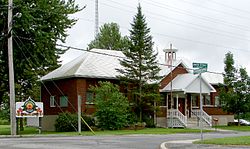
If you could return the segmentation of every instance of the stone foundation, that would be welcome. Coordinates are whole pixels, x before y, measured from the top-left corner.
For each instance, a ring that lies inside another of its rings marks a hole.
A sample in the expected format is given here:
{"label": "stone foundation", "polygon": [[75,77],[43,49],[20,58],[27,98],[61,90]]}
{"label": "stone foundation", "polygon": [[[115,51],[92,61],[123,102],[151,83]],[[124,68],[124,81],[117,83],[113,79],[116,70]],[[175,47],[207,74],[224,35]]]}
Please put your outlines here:
{"label": "stone foundation", "polygon": [[42,130],[45,131],[55,131],[55,125],[54,127],[55,123],[56,119],[57,119],[58,115],[44,115],[44,118],[43,116],[41,122]]}

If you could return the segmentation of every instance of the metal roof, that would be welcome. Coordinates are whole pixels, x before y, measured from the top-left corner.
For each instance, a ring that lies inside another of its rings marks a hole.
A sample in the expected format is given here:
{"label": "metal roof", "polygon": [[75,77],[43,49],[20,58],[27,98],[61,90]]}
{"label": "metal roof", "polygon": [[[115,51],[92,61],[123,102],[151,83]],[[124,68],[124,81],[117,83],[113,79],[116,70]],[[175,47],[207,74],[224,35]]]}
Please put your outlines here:
{"label": "metal roof", "polygon": [[[63,65],[51,72],[41,78],[42,81],[56,80],[60,79],[76,77],[91,78],[113,79],[117,79],[117,76],[121,74],[115,70],[117,69],[122,69],[119,59],[121,59],[125,58],[125,55],[120,51],[111,50],[99,49],[93,49],[90,51],[82,51],[80,55],[76,58],[69,62]],[[223,76],[221,75],[212,74],[208,73],[206,73],[202,76],[211,84],[216,84],[223,82]],[[163,76],[163,77],[169,74],[171,70],[172,69],[168,66],[164,65],[159,65],[160,69],[159,76]],[[181,60],[177,60],[173,61],[173,66],[175,66],[173,69],[178,66],[181,65],[185,68],[187,68],[186,64]],[[182,83],[186,83],[185,81]]]}
{"label": "metal roof", "polygon": [[121,58],[126,56],[120,51],[107,50],[99,49],[92,49],[91,52],[87,51],[84,51],[80,56],[73,60],[65,64],[51,72],[41,78],[42,81],[59,79],[76,77],[93,78],[94,78],[117,79],[116,75],[120,75],[119,74],[116,70],[116,68],[121,68],[120,64],[119,59],[123,59]]}
{"label": "metal roof", "polygon": [[[122,67],[119,60],[125,58],[125,55],[120,51],[111,50],[99,49],[93,49],[90,51],[83,51],[82,54],[75,59],[65,64],[51,72],[41,78],[42,81],[56,80],[60,79],[76,77],[91,78],[115,79],[117,79],[117,76],[121,74],[115,70],[117,69],[121,69]],[[158,65],[161,69],[159,73],[160,76],[165,76],[170,73],[170,67],[165,65]],[[185,67],[187,66],[181,60],[179,61],[173,61],[173,66],[178,66],[181,64]]]}
{"label": "metal roof", "polygon": [[[184,74],[180,74],[175,77],[172,81],[172,91],[177,92],[194,93],[199,93],[200,91],[200,79],[198,76],[191,73],[188,73]],[[205,80],[203,76],[201,81],[202,87],[202,93],[207,93],[209,94],[211,92],[216,92],[216,91],[210,83]],[[169,84],[159,91],[162,92],[171,92],[171,81]]]}

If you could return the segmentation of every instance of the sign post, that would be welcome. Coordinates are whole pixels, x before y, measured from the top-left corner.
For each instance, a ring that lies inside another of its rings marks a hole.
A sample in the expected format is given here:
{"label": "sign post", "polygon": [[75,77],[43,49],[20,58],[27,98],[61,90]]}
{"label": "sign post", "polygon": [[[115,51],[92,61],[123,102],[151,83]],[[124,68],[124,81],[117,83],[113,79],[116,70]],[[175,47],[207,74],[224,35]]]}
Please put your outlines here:
{"label": "sign post", "polygon": [[201,74],[205,72],[207,72],[207,70],[208,64],[206,63],[193,63],[193,68],[197,68],[199,69],[194,69],[193,72],[195,74],[199,74],[200,84],[200,120],[199,118],[200,128],[201,140],[203,140],[203,128],[202,117],[203,109],[202,94],[202,84],[201,80],[202,78]]}
{"label": "sign post", "polygon": [[43,103],[41,102],[36,102],[29,97],[26,101],[22,102],[16,102],[16,110],[15,112],[16,118],[33,117],[33,118],[35,117],[39,118],[39,135],[41,132],[41,117],[43,117],[44,112],[43,107]]}

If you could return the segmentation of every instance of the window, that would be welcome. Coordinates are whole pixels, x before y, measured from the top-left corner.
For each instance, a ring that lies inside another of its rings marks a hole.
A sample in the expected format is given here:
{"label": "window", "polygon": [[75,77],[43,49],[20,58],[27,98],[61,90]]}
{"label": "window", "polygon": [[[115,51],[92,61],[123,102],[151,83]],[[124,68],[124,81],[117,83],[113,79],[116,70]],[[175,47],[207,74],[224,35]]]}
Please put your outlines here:
{"label": "window", "polygon": [[198,107],[198,98],[200,97],[193,95],[191,96],[192,102],[192,107]]}
{"label": "window", "polygon": [[204,101],[204,105],[211,105],[211,101],[210,96],[203,96],[204,100],[202,101]]}
{"label": "window", "polygon": [[68,107],[68,97],[66,96],[61,96],[60,99],[60,107]]}
{"label": "window", "polygon": [[215,106],[220,106],[220,101],[218,96],[215,96]]}
{"label": "window", "polygon": [[94,102],[94,93],[92,92],[87,92],[86,95],[86,103],[89,104],[93,104]]}
{"label": "window", "polygon": [[56,107],[55,104],[55,96],[50,96],[50,107]]}

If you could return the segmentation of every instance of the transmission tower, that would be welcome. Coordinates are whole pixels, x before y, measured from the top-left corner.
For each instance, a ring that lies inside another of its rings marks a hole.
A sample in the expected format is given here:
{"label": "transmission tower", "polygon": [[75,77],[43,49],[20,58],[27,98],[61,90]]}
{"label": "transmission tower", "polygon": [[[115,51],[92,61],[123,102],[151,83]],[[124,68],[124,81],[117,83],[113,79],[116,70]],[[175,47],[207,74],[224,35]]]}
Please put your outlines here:
{"label": "transmission tower", "polygon": [[98,0],[95,0],[95,37],[98,33],[99,25],[99,18],[98,5]]}

